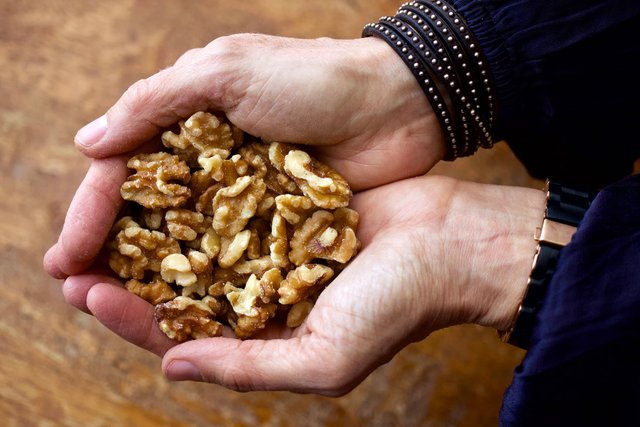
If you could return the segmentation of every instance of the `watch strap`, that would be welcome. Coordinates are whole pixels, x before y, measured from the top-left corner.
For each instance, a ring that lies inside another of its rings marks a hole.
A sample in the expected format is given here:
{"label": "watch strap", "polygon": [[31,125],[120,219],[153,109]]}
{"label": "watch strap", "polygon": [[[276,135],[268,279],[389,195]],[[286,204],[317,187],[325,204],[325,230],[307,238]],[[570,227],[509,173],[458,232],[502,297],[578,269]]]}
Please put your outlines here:
{"label": "watch strap", "polygon": [[528,349],[530,345],[531,335],[537,316],[545,296],[548,284],[555,271],[561,248],[547,245],[540,244],[534,257],[532,270],[527,286],[527,290],[519,309],[515,324],[509,334],[507,342],[511,344],[524,349]]}
{"label": "watch strap", "polygon": [[548,180],[546,185],[547,197],[547,202],[545,218],[568,225],[577,226],[581,221],[589,207],[596,193],[568,186],[552,181]]}
{"label": "watch strap", "polygon": [[563,247],[570,242],[572,236],[588,209],[596,194],[595,192],[587,191],[547,180],[545,189],[547,196],[545,214],[541,227],[536,230],[535,239],[539,242],[533,261],[532,268],[525,294],[516,314],[515,321],[510,329],[500,333],[502,340],[524,349],[528,349],[531,343],[531,337],[538,313],[542,305],[551,279],[556,270],[558,259]]}

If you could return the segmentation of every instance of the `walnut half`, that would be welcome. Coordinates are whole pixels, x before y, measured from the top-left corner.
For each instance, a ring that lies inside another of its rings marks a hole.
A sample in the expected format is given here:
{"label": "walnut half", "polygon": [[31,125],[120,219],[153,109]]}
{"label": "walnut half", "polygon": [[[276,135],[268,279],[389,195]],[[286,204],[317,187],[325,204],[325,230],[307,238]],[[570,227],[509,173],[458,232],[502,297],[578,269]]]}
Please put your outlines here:
{"label": "walnut half", "polygon": [[156,306],[154,311],[156,320],[161,330],[170,338],[180,342],[190,339],[204,338],[218,336],[222,334],[222,324],[216,321],[212,310],[208,304],[202,301],[198,301],[187,297],[179,296],[172,300]]}

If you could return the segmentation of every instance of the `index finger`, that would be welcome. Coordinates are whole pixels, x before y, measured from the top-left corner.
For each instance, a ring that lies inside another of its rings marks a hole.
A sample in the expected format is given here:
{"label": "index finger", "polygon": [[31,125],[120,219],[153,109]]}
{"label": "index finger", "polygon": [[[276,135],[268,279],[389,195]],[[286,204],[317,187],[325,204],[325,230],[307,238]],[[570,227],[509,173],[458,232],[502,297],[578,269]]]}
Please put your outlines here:
{"label": "index finger", "polygon": [[55,277],[78,274],[90,266],[98,254],[124,201],[120,198],[120,187],[127,177],[128,171],[125,158],[121,156],[91,161],[91,165],[84,179],[76,192],[68,210],[62,230],[54,250],[48,252],[45,259],[45,268],[49,274]]}

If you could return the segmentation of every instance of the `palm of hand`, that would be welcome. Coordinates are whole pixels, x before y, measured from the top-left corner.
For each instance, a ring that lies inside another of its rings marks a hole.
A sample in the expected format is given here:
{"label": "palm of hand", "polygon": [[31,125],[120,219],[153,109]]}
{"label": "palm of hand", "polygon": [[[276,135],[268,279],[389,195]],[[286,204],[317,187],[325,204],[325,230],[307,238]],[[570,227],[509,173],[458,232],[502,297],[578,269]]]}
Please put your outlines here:
{"label": "palm of hand", "polygon": [[[118,186],[126,177],[125,157],[113,156],[134,150],[162,129],[198,110],[224,110],[234,123],[251,134],[285,142],[303,141],[315,145],[315,154],[345,175],[355,190],[366,189],[425,172],[443,155],[442,138],[433,114],[410,73],[385,44],[375,40],[343,41],[295,41],[255,36],[243,36],[214,42],[206,48],[187,53],[172,67],[134,85],[109,112],[107,134],[93,147],[78,144],[82,151],[96,159],[73,202],[58,244],[48,254],[45,263],[51,275],[62,278],[71,273],[63,288],[69,302],[90,313],[123,338],[165,357],[165,369],[170,377],[179,378],[174,361],[187,360],[199,366],[200,374],[188,378],[207,380],[240,389],[282,389],[339,394],[346,391],[411,340],[418,339],[450,321],[439,315],[446,309],[435,307],[443,298],[446,269],[427,269],[428,259],[438,259],[438,222],[446,202],[446,190],[424,195],[413,182],[403,182],[360,193],[354,198],[354,206],[364,214],[359,235],[365,246],[361,254],[325,291],[305,324],[294,331],[272,326],[258,340],[242,341],[227,337],[190,342],[177,346],[155,327],[150,304],[127,292],[115,281],[88,267],[101,245],[119,206]],[[361,63],[378,67],[369,72]],[[381,102],[379,97],[387,92],[391,95]]]}
{"label": "palm of hand", "polygon": [[[233,338],[216,338],[189,342],[178,345],[164,336],[154,324],[151,305],[113,284],[104,284],[112,281],[94,273],[67,278],[64,289],[69,301],[80,308],[88,309],[100,321],[119,335],[135,344],[160,355],[165,354],[164,366],[170,378],[187,379],[174,373],[176,360],[186,360],[199,367],[200,375],[188,378],[216,382],[235,389],[282,389],[329,394],[342,394],[354,387],[375,368],[389,359],[409,342],[422,338],[451,320],[440,316],[446,309],[442,304],[446,271],[430,268],[428,258],[436,258],[439,245],[438,228],[447,204],[447,186],[436,186],[430,191],[410,180],[357,194],[353,206],[362,213],[359,233],[364,249],[322,294],[306,322],[295,331],[276,325],[266,329],[256,340],[241,341]],[[431,243],[426,247],[418,241]]]}

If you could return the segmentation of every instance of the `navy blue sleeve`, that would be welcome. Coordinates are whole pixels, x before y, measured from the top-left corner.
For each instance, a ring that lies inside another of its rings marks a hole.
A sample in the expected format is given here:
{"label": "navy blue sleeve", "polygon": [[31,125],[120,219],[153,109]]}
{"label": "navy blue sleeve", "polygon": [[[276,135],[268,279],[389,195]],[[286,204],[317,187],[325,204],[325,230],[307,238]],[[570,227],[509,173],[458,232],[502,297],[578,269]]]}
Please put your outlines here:
{"label": "navy blue sleeve", "polygon": [[563,250],[536,324],[530,349],[505,394],[500,419],[503,426],[640,426],[640,175],[606,187],[630,174],[635,160],[640,156],[640,74],[637,64],[640,57],[640,0],[451,0],[452,4],[464,17],[487,56],[496,85],[500,111],[494,135],[507,141],[514,152],[534,176],[605,189],[598,195],[570,244]]}
{"label": "navy blue sleeve", "polygon": [[464,16],[487,56],[496,85],[500,110],[498,123],[494,131],[496,138],[506,140],[516,155],[534,176],[595,187],[601,187],[627,176],[632,170],[633,160],[640,156],[638,117],[640,113],[640,74],[637,64],[640,57],[640,0],[451,0],[452,5]]}
{"label": "navy blue sleeve", "polygon": [[609,426],[640,426],[640,174],[606,188],[597,196],[571,242],[561,253],[557,270],[551,281],[532,336],[532,344],[522,364],[517,368],[512,384],[506,392],[501,413],[501,425],[510,426]]}

